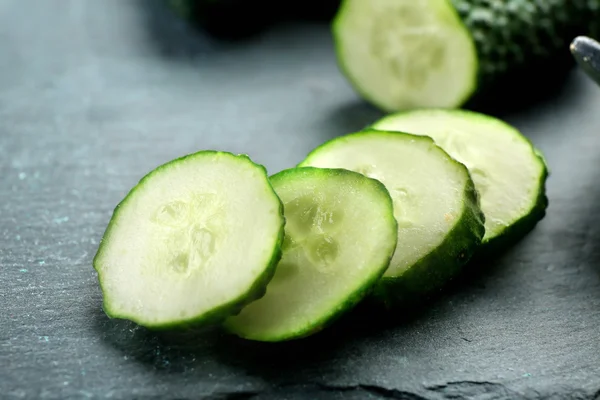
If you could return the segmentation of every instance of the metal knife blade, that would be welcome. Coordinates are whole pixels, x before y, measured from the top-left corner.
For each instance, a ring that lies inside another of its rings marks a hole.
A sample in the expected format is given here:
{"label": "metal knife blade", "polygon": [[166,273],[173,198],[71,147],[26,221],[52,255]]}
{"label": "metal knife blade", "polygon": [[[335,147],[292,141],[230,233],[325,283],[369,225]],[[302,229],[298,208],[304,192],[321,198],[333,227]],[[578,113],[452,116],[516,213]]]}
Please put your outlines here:
{"label": "metal knife blade", "polygon": [[570,43],[570,50],[576,61],[583,71],[600,86],[600,42],[586,36],[578,36]]}

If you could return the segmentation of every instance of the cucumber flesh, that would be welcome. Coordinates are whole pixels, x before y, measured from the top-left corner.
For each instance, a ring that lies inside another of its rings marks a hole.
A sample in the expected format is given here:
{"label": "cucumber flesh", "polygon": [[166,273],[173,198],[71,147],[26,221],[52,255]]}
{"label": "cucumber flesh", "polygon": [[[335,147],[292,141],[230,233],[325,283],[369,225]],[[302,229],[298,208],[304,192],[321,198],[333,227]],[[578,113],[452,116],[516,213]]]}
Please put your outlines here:
{"label": "cucumber flesh", "polygon": [[472,37],[449,0],[344,0],[333,22],[332,29],[337,54],[338,64],[358,92],[366,99],[387,112],[419,107],[425,104],[429,107],[453,107],[463,103],[476,91],[478,75],[478,62],[476,48]]}
{"label": "cucumber flesh", "polygon": [[302,338],[321,330],[344,312],[350,309],[368,293],[387,268],[397,243],[397,225],[393,215],[393,205],[389,193],[381,183],[354,172],[338,169],[297,168],[283,171],[270,178],[273,186],[284,204],[286,223],[283,256],[264,297],[246,306],[239,315],[229,318],[224,325],[227,330],[243,338],[260,341],[282,341]]}
{"label": "cucumber flesh", "polygon": [[413,134],[429,136],[455,159],[466,165],[470,172],[480,196],[480,204],[485,217],[485,233],[483,243],[490,246],[499,245],[503,242],[512,242],[534,227],[539,220],[543,218],[548,202],[545,192],[545,184],[548,174],[547,166],[540,152],[515,128],[496,118],[475,112],[463,110],[441,110],[423,109],[389,115],[374,123],[371,128],[376,129],[409,132]]}
{"label": "cucumber flesh", "polygon": [[465,166],[454,160],[428,137],[395,132],[368,130],[334,139],[313,150],[300,165],[324,168],[345,168],[379,180],[386,186],[394,202],[394,215],[398,225],[398,242],[393,258],[376,291],[391,300],[424,295],[439,288],[455,275],[470,258],[480,243],[484,233],[483,216],[478,206],[478,197],[473,183]]}
{"label": "cucumber flesh", "polygon": [[265,168],[254,163],[246,156],[237,156],[226,152],[203,151],[170,162],[157,168],[142,179],[116,208],[108,226],[94,260],[104,298],[103,306],[107,316],[128,319],[148,328],[174,328],[218,322],[235,313],[244,305],[262,295],[280,257],[284,228],[282,204],[271,187]]}

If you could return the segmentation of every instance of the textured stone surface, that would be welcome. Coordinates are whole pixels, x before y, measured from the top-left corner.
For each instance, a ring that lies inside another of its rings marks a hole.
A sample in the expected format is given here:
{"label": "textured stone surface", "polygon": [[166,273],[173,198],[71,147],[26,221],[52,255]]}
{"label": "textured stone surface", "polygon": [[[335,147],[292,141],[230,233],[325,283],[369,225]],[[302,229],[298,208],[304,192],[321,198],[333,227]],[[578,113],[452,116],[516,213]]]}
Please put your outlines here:
{"label": "textured stone surface", "polygon": [[336,68],[327,26],[281,27],[241,45],[218,45],[188,32],[184,25],[162,13],[158,3],[147,1],[44,0],[35,2],[1,0],[0,7],[0,311],[0,392],[3,398],[54,398],[369,399],[395,398],[404,399],[599,399],[600,395],[600,215],[598,208],[600,153],[600,90],[580,70],[569,76],[565,89],[552,99],[506,118],[526,133],[545,153],[552,171],[548,191],[550,201],[549,214],[528,237],[493,265],[480,266],[476,275],[458,284],[421,314],[403,322],[359,311],[321,334],[305,341],[276,345],[254,344],[212,332],[185,339],[153,334],[122,321],[108,320],[101,310],[101,297],[91,262],[114,206],[147,171],[171,159],[206,147],[245,153],[275,172],[299,162],[308,151],[328,138],[359,129],[379,116],[360,102]]}

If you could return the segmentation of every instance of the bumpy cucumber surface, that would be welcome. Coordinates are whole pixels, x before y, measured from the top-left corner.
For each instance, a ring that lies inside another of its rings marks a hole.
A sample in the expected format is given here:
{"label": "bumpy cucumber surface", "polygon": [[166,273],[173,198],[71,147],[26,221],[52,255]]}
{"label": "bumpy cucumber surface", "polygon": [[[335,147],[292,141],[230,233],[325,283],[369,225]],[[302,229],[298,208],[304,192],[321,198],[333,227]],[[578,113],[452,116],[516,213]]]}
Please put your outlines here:
{"label": "bumpy cucumber surface", "polygon": [[504,0],[500,2],[483,0],[451,0],[454,6],[471,35],[476,45],[479,63],[478,77],[480,86],[487,86],[513,70],[524,69],[534,65],[539,75],[553,70],[553,66],[546,61],[558,58],[571,59],[568,52],[569,44],[574,37],[582,33],[594,34],[600,17],[600,0]]}
{"label": "bumpy cucumber surface", "polygon": [[164,164],[148,174],[136,185],[116,208],[103,237],[94,261],[102,290],[104,310],[109,317],[128,319],[148,328],[165,329],[220,322],[263,294],[267,283],[271,279],[280,256],[285,223],[282,204],[272,188],[264,167],[254,163],[246,156],[237,156],[227,152],[202,151]]}
{"label": "bumpy cucumber surface", "polygon": [[324,168],[343,168],[358,172],[382,182],[390,193],[394,203],[394,215],[398,225],[398,242],[390,266],[376,287],[376,294],[389,303],[415,300],[440,288],[457,274],[476,251],[484,234],[484,217],[478,205],[478,196],[471,178],[465,166],[453,159],[428,137],[396,132],[366,130],[334,139],[313,150],[300,165]]}
{"label": "bumpy cucumber surface", "polygon": [[[568,51],[569,42],[577,35],[596,34],[600,18],[600,0],[512,0],[500,1],[478,0],[344,0],[334,20],[332,29],[340,67],[358,92],[366,99],[387,112],[419,108],[452,108],[461,106],[476,94],[483,95],[487,89],[508,86],[522,91],[525,84],[539,85],[540,81],[532,78],[542,75],[546,77],[543,82],[546,86],[553,76],[551,71],[563,72],[564,66],[572,63]],[[527,82],[521,78],[523,71],[534,71]]]}
{"label": "bumpy cucumber surface", "polygon": [[480,197],[480,205],[485,217],[485,226],[486,230],[483,242],[488,248],[499,247],[503,244],[516,241],[533,228],[544,217],[548,202],[545,190],[545,185],[548,175],[546,163],[540,151],[514,127],[494,117],[469,111],[459,110],[423,109],[388,115],[373,124],[372,128],[387,131],[400,131],[429,136],[441,147],[454,158],[468,167]]}
{"label": "bumpy cucumber surface", "polygon": [[280,172],[271,178],[273,186],[284,204],[286,223],[283,256],[264,297],[246,306],[239,315],[229,318],[224,324],[228,330],[246,339],[262,341],[281,341],[302,338],[319,331],[343,313],[349,310],[368,293],[386,270],[397,243],[397,225],[394,216],[392,200],[384,185],[378,181],[348,170],[338,169],[296,168]]}

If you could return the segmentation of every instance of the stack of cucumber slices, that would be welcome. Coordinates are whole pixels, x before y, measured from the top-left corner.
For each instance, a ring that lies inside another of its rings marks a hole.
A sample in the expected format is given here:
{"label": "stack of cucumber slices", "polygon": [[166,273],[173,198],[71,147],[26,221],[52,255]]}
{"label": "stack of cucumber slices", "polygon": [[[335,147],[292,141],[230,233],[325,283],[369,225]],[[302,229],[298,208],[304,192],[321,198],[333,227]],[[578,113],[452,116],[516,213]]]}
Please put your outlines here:
{"label": "stack of cucumber slices", "polygon": [[298,339],[316,333],[368,296],[390,307],[411,305],[443,288],[476,254],[485,256],[526,235],[545,214],[548,202],[544,192],[548,171],[541,153],[513,127],[493,117],[468,111],[444,109],[426,109],[388,115],[366,129],[331,140],[315,149],[297,166],[268,177],[266,169],[245,156],[216,151],[201,151],[162,165],[143,178],[116,208],[93,261],[103,293],[105,313],[111,317],[127,319],[151,329],[169,329],[218,324],[234,335],[251,340],[271,342]]}

